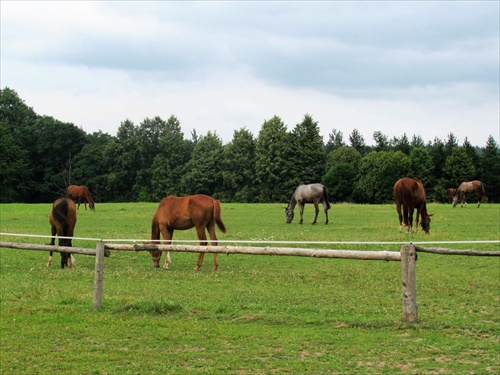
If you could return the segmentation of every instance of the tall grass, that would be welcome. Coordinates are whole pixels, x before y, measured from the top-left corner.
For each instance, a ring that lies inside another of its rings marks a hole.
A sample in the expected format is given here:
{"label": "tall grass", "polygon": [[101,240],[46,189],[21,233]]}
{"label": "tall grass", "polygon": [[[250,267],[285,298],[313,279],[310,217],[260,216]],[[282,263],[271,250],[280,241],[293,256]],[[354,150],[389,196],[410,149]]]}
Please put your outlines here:
{"label": "tall grass", "polygon": [[[149,253],[115,252],[105,262],[103,310],[92,311],[94,258],[77,255],[77,269],[45,268],[47,253],[0,248],[0,373],[151,374],[169,373],[296,374],[308,373],[351,374],[406,373],[479,374],[499,373],[500,258],[496,257],[469,257],[420,254],[417,263],[417,298],[420,323],[404,324],[401,318],[401,268],[398,262],[233,255],[219,257],[219,272],[212,274],[212,257],[207,254],[201,271],[194,272],[197,254],[172,253],[172,270],[153,269]],[[452,209],[450,205],[430,204],[431,235],[400,233],[394,205],[332,205],[330,224],[324,225],[324,215],[320,214],[317,225],[312,225],[312,206],[306,206],[304,224],[285,224],[284,204],[223,204],[222,217],[229,231],[225,236],[218,232],[220,240],[305,241],[405,241],[498,240],[500,236],[500,205],[485,204],[480,208]],[[156,204],[98,204],[95,212],[79,210],[75,233],[76,237],[148,239]],[[48,213],[51,205],[1,205],[1,232],[49,234]],[[400,245],[353,245],[335,245],[341,249],[399,250]],[[48,239],[18,238],[2,235],[2,241],[49,243]],[[459,244],[453,248],[498,249],[498,244]],[[195,239],[195,232],[191,230],[175,232],[174,239]],[[74,246],[95,247],[95,241],[74,240]]]}

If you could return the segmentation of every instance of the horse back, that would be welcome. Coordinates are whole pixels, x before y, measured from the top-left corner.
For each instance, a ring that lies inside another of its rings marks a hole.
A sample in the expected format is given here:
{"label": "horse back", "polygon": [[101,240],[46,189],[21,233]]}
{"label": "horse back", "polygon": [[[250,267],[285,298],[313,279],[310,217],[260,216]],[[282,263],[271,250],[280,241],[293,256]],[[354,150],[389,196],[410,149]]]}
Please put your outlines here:
{"label": "horse back", "polygon": [[62,235],[68,235],[68,231],[73,230],[76,224],[76,206],[72,199],[62,198],[55,201],[52,208],[50,213],[49,218],[51,225],[63,231]]}
{"label": "horse back", "polygon": [[397,204],[401,204],[407,207],[420,207],[425,204],[425,191],[423,186],[420,181],[409,178],[402,178],[395,183],[394,190],[394,199]]}

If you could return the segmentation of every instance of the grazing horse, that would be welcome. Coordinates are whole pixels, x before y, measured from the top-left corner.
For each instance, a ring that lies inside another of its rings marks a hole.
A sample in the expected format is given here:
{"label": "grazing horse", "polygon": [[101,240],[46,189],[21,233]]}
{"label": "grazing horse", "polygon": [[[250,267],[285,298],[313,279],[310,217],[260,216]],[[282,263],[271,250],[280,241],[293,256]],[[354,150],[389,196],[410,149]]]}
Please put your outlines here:
{"label": "grazing horse", "polygon": [[307,203],[313,203],[315,208],[315,217],[312,224],[316,224],[319,211],[318,204],[321,202],[323,206],[326,217],[326,225],[329,221],[328,216],[328,211],[331,207],[329,202],[326,188],[322,184],[316,183],[315,184],[303,185],[298,186],[292,196],[289,204],[286,208],[286,223],[291,223],[294,217],[294,209],[297,204],[300,211],[300,224],[303,224],[303,217],[304,205]]}
{"label": "grazing horse", "polygon": [[[403,218],[408,233],[412,230],[413,218],[413,213],[415,208],[417,209],[416,220],[416,232],[418,231],[419,215],[421,218],[421,225],[423,230],[429,235],[431,216],[427,213],[426,204],[426,199],[425,190],[420,180],[414,180],[410,178],[403,178],[398,180],[394,186],[394,199],[399,218],[400,226],[400,233],[402,229]],[[401,213],[401,206],[403,206],[403,214]]]}
{"label": "grazing horse", "polygon": [[67,189],[67,197],[73,200],[78,202],[78,210],[81,202],[84,202],[84,206],[86,211],[86,203],[89,203],[90,210],[94,210],[95,204],[91,194],[86,186],[70,185]]}
{"label": "grazing horse", "polygon": [[[51,226],[51,233],[52,237],[50,245],[55,245],[55,236],[58,235],[58,245],[70,247],[72,246],[72,238],[61,238],[64,237],[73,237],[74,229],[76,222],[76,208],[75,204],[71,199],[61,198],[54,202],[50,212],[49,219]],[[64,252],[60,252],[61,256],[61,268],[77,266],[76,265],[74,258],[72,254]],[[47,266],[51,268],[52,262],[52,257],[53,253],[51,250]]]}
{"label": "grazing horse", "polygon": [[[152,221],[152,232],[151,237],[152,243],[159,242],[161,232],[165,244],[171,244],[174,230],[186,230],[195,227],[201,246],[207,246],[207,239],[205,230],[208,230],[212,245],[217,246],[217,239],[215,229],[215,224],[224,233],[226,233],[226,229],[221,217],[221,207],[219,201],[211,197],[204,195],[194,195],[190,196],[182,197],[169,196],[161,201],[156,211]],[[153,261],[155,267],[159,267],[161,255],[161,251],[150,251]],[[195,270],[199,270],[203,263],[204,253],[199,253],[199,255]],[[170,269],[170,253],[166,250],[166,259],[163,268]],[[216,272],[218,267],[218,254],[214,252],[214,263],[213,272]]]}
{"label": "grazing horse", "polygon": [[459,199],[461,203],[462,208],[465,202],[465,207],[467,206],[466,197],[466,193],[475,193],[478,198],[478,203],[477,208],[479,208],[483,198],[487,200],[488,198],[486,195],[484,186],[482,182],[478,180],[467,182],[462,182],[457,189],[455,195],[453,199],[453,207],[456,207]]}
{"label": "grazing horse", "polygon": [[456,193],[456,189],[454,188],[448,188],[446,191],[446,195],[448,199],[449,202],[452,202],[454,197]]}

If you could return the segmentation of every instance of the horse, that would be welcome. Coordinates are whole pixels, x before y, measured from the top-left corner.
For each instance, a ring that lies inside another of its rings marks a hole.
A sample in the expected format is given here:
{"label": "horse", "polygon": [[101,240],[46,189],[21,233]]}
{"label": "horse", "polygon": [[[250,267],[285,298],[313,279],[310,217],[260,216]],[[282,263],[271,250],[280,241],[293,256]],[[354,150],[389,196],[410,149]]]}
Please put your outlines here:
{"label": "horse", "polygon": [[294,209],[297,204],[300,210],[300,224],[303,224],[303,217],[304,205],[307,203],[313,203],[315,208],[315,217],[312,224],[316,224],[319,211],[318,204],[321,202],[323,206],[326,217],[326,225],[329,221],[328,216],[328,211],[331,207],[328,199],[328,195],[325,186],[319,183],[314,183],[316,184],[302,185],[302,184],[298,186],[292,196],[289,205],[285,208],[286,216],[286,223],[288,224],[292,222],[294,217]]}
{"label": "horse", "polygon": [[[49,221],[51,225],[51,233],[52,237],[50,245],[55,245],[55,236],[58,235],[58,245],[63,246],[72,247],[72,239],[77,218],[76,217],[76,208],[75,204],[71,199],[61,198],[54,202],[49,215]],[[61,256],[61,268],[70,267],[76,267],[76,263],[72,254],[64,252],[60,252]],[[49,259],[47,264],[48,268],[52,266],[52,259],[53,251],[50,251]],[[69,238],[61,238],[63,237],[71,237]]]}
{"label": "horse", "polygon": [[[419,215],[421,218],[421,225],[426,234],[429,234],[431,217],[427,212],[425,190],[421,181],[408,178],[402,178],[395,183],[394,188],[394,199],[399,218],[401,233],[403,220],[408,232],[412,231],[413,219],[413,213],[415,208],[417,209],[416,220],[416,232],[418,231]],[[401,206],[403,206],[403,215],[401,211]]]}
{"label": "horse", "polygon": [[91,210],[95,210],[95,204],[91,194],[86,186],[70,185],[67,189],[67,197],[75,201],[78,201],[78,210],[81,202],[84,202],[85,211],[87,208],[86,203],[88,203]]}
{"label": "horse", "polygon": [[456,190],[455,195],[453,199],[453,207],[456,207],[459,199],[461,202],[461,207],[463,207],[465,201],[465,207],[467,206],[466,197],[466,193],[475,193],[478,198],[478,203],[477,208],[479,208],[483,198],[487,200],[488,198],[486,195],[484,186],[482,182],[478,180],[467,182],[462,182]]}
{"label": "horse", "polygon": [[446,195],[448,199],[449,202],[452,202],[454,197],[456,193],[456,189],[454,188],[448,188],[446,191]]}
{"label": "horse", "polygon": [[[173,236],[174,230],[186,230],[195,227],[200,242],[200,246],[207,246],[207,239],[205,230],[208,230],[212,245],[217,246],[217,238],[215,230],[215,224],[222,233],[226,233],[226,228],[221,218],[221,207],[219,201],[206,195],[199,194],[183,197],[169,196],[161,201],[154,215],[152,222],[152,230],[151,237],[152,243],[159,242],[161,232],[163,237],[164,243],[170,244]],[[154,267],[159,268],[161,255],[161,251],[150,251],[153,261]],[[163,269],[170,269],[171,260],[170,253],[166,250],[166,257]],[[196,266],[193,270],[199,270],[203,264],[204,253],[199,253],[199,255]],[[214,263],[213,272],[216,272],[218,267],[218,254],[214,252]]]}

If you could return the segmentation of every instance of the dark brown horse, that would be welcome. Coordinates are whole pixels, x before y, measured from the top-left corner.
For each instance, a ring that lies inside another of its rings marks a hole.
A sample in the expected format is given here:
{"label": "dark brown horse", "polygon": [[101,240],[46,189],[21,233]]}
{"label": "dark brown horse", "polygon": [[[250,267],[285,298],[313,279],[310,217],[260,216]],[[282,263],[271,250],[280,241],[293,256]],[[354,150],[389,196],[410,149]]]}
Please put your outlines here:
{"label": "dark brown horse", "polygon": [[[55,201],[51,209],[49,217],[49,221],[51,225],[51,233],[52,237],[50,245],[55,245],[55,236],[58,235],[58,245],[70,247],[72,246],[72,238],[62,238],[65,237],[73,237],[74,232],[74,228],[76,224],[76,207],[74,202],[71,199],[63,198]],[[72,254],[64,252],[60,252],[61,256],[61,268],[77,266],[76,265],[74,258]],[[47,266],[51,268],[52,262],[52,257],[53,253],[51,250]]]}
{"label": "dark brown horse", "polygon": [[478,180],[467,182],[462,182],[457,189],[455,195],[453,199],[453,207],[457,206],[459,199],[461,203],[461,207],[465,206],[467,206],[466,197],[466,193],[475,193],[478,198],[478,203],[477,208],[479,208],[483,198],[487,200],[488,198],[486,195],[484,186],[482,182]]}
{"label": "dark brown horse", "polygon": [[312,224],[316,224],[319,211],[318,203],[322,203],[326,217],[326,225],[329,221],[328,216],[328,211],[331,207],[329,202],[326,188],[322,184],[316,183],[315,184],[305,185],[299,185],[296,189],[291,198],[289,205],[285,208],[286,212],[286,223],[291,223],[294,217],[294,209],[297,204],[299,206],[300,214],[300,220],[299,224],[303,224],[303,218],[304,206],[306,203],[310,203],[314,204],[315,210],[315,217]]}
{"label": "dark brown horse", "polygon": [[[421,217],[421,225],[423,230],[429,235],[431,216],[427,213],[426,204],[426,199],[425,190],[420,180],[414,180],[410,178],[403,178],[398,180],[394,186],[394,199],[399,218],[400,226],[400,231],[402,231],[402,227],[403,219],[409,233],[412,229],[414,209],[417,209],[416,220],[416,233],[418,230],[419,217]],[[403,215],[401,211],[401,206],[403,206]]]}
{"label": "dark brown horse", "polygon": [[[151,238],[153,243],[159,242],[161,232],[165,244],[170,244],[172,239],[174,230],[186,230],[195,227],[201,246],[207,246],[207,239],[205,230],[208,230],[212,245],[216,247],[218,243],[215,230],[215,224],[224,234],[227,231],[221,218],[221,207],[219,201],[211,197],[204,195],[194,195],[190,196],[182,197],[169,196],[161,201],[156,211],[152,221],[152,231]],[[159,267],[161,255],[161,251],[150,251],[153,261],[155,267]],[[203,263],[204,253],[199,253],[199,255],[195,270],[199,270]],[[169,269],[171,261],[169,252],[166,250],[166,259],[163,268]],[[218,267],[218,254],[214,252],[214,263],[213,272],[216,272]]]}
{"label": "dark brown horse", "polygon": [[452,202],[454,197],[456,193],[456,189],[454,188],[448,188],[446,191],[446,195],[448,199],[449,202]]}
{"label": "dark brown horse", "polygon": [[71,185],[67,189],[67,197],[73,200],[78,203],[78,210],[82,201],[86,211],[86,203],[88,203],[91,210],[94,210],[95,204],[91,194],[86,186]]}

